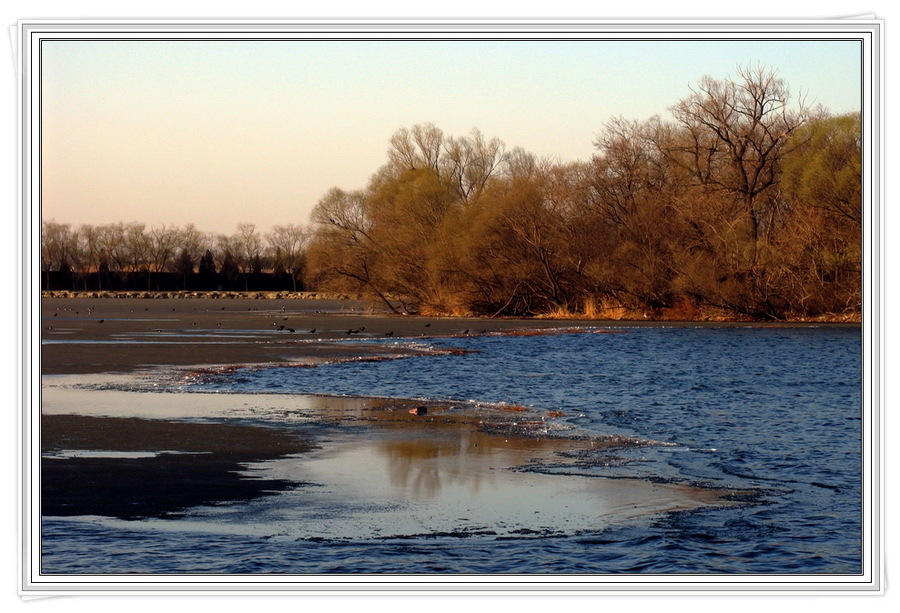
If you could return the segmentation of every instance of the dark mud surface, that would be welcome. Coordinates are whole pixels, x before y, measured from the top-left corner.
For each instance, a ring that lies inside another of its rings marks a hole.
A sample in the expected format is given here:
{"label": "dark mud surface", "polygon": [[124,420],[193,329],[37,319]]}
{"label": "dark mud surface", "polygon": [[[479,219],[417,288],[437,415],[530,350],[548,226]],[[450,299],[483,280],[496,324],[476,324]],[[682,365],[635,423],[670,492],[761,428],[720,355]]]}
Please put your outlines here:
{"label": "dark mud surface", "polygon": [[102,418],[73,415],[46,415],[42,417],[41,509],[44,516],[99,515],[126,519],[174,517],[193,506],[245,501],[299,485],[287,479],[250,478],[245,473],[246,465],[309,451],[313,445],[294,433],[275,428],[215,423],[183,423],[131,418]]}

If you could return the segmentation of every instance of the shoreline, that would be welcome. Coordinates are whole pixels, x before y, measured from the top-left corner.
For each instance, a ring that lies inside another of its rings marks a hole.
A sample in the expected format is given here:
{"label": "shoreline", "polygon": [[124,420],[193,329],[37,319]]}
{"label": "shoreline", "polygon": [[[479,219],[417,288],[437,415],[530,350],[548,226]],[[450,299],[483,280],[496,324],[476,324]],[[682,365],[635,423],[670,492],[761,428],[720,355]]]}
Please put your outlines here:
{"label": "shoreline", "polygon": [[[351,310],[397,316],[409,316],[392,313],[382,305],[365,300],[364,295],[336,292],[300,291],[98,291],[41,290],[41,300],[51,299],[104,300],[112,299],[149,300],[242,300],[265,301],[275,300],[292,302],[321,301],[351,305]],[[710,307],[689,308],[669,307],[655,310],[643,310],[641,314],[595,317],[577,313],[565,314],[540,314],[527,317],[498,317],[502,319],[512,319],[526,321],[554,320],[563,321],[574,320],[604,322],[689,323],[756,324],[861,324],[861,311],[833,313],[807,317],[793,317],[777,320],[742,315],[724,308]],[[464,316],[448,314],[420,315],[412,316],[437,319],[455,319],[489,321],[498,318],[486,316]],[[607,314],[616,311],[627,314],[627,309],[617,307],[606,310]]]}
{"label": "shoreline", "polygon": [[282,363],[327,359],[346,359],[405,349],[337,342],[356,339],[395,341],[419,341],[440,337],[537,333],[570,329],[622,330],[639,327],[767,327],[827,326],[858,327],[858,323],[796,322],[697,322],[520,318],[463,318],[406,316],[366,311],[363,303],[314,299],[303,300],[230,298],[156,299],[130,298],[45,298],[41,300],[41,374],[128,372],[151,366],[177,366]]}

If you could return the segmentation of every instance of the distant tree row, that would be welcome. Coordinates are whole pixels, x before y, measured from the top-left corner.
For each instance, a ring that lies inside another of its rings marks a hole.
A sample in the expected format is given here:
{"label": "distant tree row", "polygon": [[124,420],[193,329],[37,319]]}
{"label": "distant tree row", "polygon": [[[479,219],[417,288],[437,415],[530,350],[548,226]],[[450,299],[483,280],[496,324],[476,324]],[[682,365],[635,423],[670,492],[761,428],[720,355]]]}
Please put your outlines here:
{"label": "distant tree row", "polygon": [[391,138],[387,163],[375,172],[366,188],[352,192],[333,187],[319,202],[313,212],[314,231],[306,248],[309,282],[316,288],[363,292],[399,311],[456,314],[503,315],[565,314],[601,315],[615,310],[656,316],[668,310],[689,316],[711,308],[751,317],[775,319],[861,311],[861,127],[859,114],[836,116],[789,100],[788,86],[771,70],[746,67],[733,79],[704,78],[670,110],[672,119],[610,120],[595,139],[596,153],[588,162],[562,163],[540,159],[518,148],[510,150],[476,130],[463,137],[450,137],[431,124],[403,128]]}
{"label": "distant tree row", "polygon": [[210,290],[221,289],[277,289],[294,290],[303,289],[304,249],[310,235],[307,226],[295,224],[274,226],[270,233],[260,235],[253,224],[239,224],[235,233],[228,235],[217,235],[201,232],[191,224],[184,227],[162,225],[149,227],[139,222],[73,226],[45,220],[42,224],[41,248],[42,289],[100,290],[119,289],[171,290],[176,289]]}

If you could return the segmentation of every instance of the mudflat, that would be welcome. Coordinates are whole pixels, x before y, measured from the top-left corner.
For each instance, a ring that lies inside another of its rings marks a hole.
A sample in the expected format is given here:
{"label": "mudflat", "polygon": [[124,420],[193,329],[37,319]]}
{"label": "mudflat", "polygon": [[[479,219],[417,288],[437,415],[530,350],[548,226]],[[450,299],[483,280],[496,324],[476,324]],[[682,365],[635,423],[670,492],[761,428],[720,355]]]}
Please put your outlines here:
{"label": "mudflat", "polygon": [[[43,374],[126,372],[152,365],[170,366],[268,363],[355,356],[374,349],[358,345],[342,344],[333,341],[354,338],[418,338],[547,329],[561,326],[557,320],[436,318],[396,315],[373,309],[361,302],[350,301],[340,302],[322,300],[182,299],[44,298],[41,302],[41,369]],[[588,322],[565,321],[565,326],[592,325]]]}

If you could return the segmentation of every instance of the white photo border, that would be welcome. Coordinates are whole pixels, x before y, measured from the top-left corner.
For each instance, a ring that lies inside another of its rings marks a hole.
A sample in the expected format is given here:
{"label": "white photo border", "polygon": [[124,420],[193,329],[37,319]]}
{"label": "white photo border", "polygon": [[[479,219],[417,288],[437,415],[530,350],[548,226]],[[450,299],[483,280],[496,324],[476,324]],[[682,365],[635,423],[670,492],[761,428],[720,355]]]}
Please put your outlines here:
{"label": "white photo border", "polygon": [[[17,31],[17,60],[19,76],[19,234],[21,263],[19,285],[19,460],[19,594],[25,596],[121,594],[242,594],[266,592],[316,594],[503,594],[616,593],[687,594],[717,592],[757,594],[794,592],[828,594],[884,593],[884,473],[883,469],[884,313],[883,219],[884,167],[883,159],[884,79],[883,21],[877,19],[827,20],[711,20],[707,21],[543,20],[453,20],[312,20],[304,21],[48,20],[20,21]],[[862,356],[863,439],[862,476],[863,565],[860,575],[469,575],[447,576],[421,575],[163,575],[51,575],[40,572],[39,456],[40,380],[40,101],[41,43],[52,40],[167,40],[330,39],[340,40],[427,39],[479,40],[485,39],[728,40],[838,39],[859,41],[862,47],[861,82],[864,184]]]}

